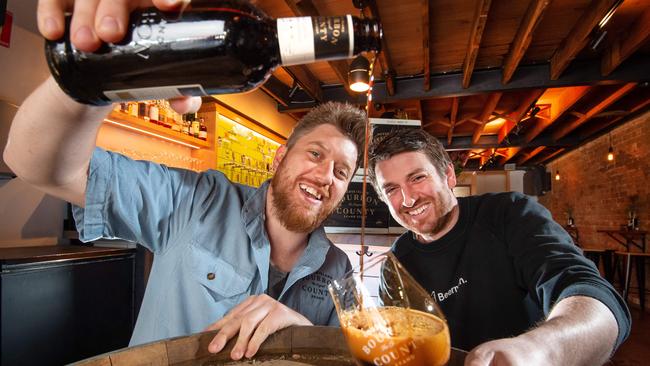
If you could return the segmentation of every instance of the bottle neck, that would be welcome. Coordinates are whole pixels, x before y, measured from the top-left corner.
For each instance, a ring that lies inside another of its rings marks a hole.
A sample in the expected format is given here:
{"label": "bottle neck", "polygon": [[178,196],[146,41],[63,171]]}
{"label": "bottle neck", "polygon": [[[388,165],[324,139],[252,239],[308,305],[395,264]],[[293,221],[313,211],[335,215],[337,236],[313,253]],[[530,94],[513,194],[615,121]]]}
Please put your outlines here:
{"label": "bottle neck", "polygon": [[311,63],[315,61],[343,59],[351,58],[363,51],[379,50],[381,45],[381,28],[378,22],[371,20],[363,20],[349,15],[332,17],[308,17],[280,18],[276,21],[281,62],[283,66]]}
{"label": "bottle neck", "polygon": [[378,53],[381,51],[381,42],[383,35],[382,27],[378,21],[370,19],[362,19],[354,18],[355,49],[354,51],[355,55],[363,52],[374,51]]}

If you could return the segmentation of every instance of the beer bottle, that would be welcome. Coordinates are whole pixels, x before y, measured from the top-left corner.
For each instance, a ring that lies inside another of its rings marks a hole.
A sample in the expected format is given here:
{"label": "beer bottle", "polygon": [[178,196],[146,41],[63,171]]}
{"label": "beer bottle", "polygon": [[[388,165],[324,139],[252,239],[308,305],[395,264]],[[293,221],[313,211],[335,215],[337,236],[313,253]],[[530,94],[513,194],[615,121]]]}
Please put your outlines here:
{"label": "beer bottle", "polygon": [[203,117],[200,117],[199,120],[199,133],[198,135],[199,139],[206,141],[207,141],[207,126],[205,125],[205,121]]}
{"label": "beer bottle", "polygon": [[121,42],[103,44],[96,52],[84,52],[77,49],[70,42],[70,16],[66,20],[66,32],[61,40],[45,42],[46,58],[52,74],[64,91],[79,102],[100,105],[129,100],[166,99],[182,96],[196,96],[243,92],[256,88],[268,78],[276,66],[312,63],[316,61],[351,58],[364,51],[380,51],[382,33],[380,25],[376,20],[358,18],[350,15],[330,17],[304,17],[271,19],[246,1],[236,0],[216,0],[206,4],[193,4],[181,12],[162,12],[154,8],[141,9],[131,14],[126,36]]}

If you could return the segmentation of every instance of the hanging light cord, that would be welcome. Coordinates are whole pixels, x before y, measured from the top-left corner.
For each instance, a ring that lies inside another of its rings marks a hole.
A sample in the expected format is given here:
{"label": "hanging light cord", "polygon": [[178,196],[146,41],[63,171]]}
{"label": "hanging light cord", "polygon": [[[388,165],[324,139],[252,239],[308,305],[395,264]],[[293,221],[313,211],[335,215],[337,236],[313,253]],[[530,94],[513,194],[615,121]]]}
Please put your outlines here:
{"label": "hanging light cord", "polygon": [[372,103],[372,93],[374,81],[373,70],[377,58],[375,53],[373,53],[369,69],[369,88],[366,93],[366,98],[367,100],[365,108],[366,113],[365,130],[365,138],[363,158],[363,169],[364,169],[362,185],[361,222],[361,230],[360,243],[361,249],[359,253],[359,267],[361,276],[363,276],[364,262],[364,258],[367,254],[369,257],[368,248],[365,244],[366,211],[367,182],[368,164],[368,153],[371,134],[371,127],[369,119],[369,114],[370,106]]}

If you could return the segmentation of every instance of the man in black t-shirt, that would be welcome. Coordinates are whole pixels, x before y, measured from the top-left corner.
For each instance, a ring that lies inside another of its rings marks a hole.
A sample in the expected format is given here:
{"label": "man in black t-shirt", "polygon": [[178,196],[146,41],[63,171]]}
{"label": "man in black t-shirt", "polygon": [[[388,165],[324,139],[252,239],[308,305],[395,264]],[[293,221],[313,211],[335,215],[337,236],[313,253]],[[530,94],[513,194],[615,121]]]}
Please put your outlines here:
{"label": "man in black t-shirt", "polygon": [[548,210],[527,196],[515,192],[456,198],[453,194],[456,178],[451,161],[438,140],[421,129],[394,131],[371,146],[369,169],[371,181],[379,195],[389,206],[392,216],[409,231],[395,241],[392,250],[408,270],[441,306],[449,324],[453,346],[471,351],[465,365],[602,365],[628,335],[631,326],[629,312],[624,302],[608,282],[600,276],[597,269],[572,242],[570,236],[553,220]]}

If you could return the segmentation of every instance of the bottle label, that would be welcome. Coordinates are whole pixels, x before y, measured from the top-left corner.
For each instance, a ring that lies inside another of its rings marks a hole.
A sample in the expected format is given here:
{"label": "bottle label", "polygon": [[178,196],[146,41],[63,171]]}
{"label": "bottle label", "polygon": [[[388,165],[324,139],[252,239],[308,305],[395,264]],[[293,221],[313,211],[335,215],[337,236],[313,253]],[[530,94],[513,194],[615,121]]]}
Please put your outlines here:
{"label": "bottle label", "polygon": [[108,90],[103,92],[106,97],[113,102],[154,99],[168,99],[185,96],[199,96],[208,95],[205,91],[202,86],[198,84],[192,85],[180,85],[144,88],[113,90]]}
{"label": "bottle label", "polygon": [[349,15],[337,17],[305,17],[283,18],[277,19],[277,26],[279,45],[282,63],[285,66],[309,63],[319,60],[349,58],[353,56],[354,44],[352,17]]}

